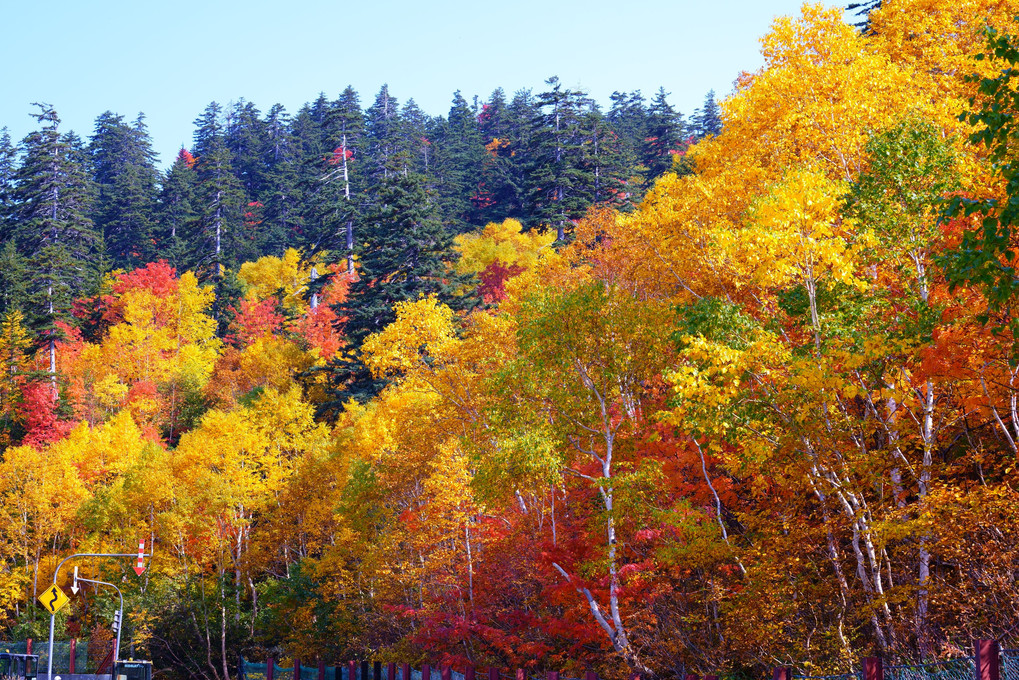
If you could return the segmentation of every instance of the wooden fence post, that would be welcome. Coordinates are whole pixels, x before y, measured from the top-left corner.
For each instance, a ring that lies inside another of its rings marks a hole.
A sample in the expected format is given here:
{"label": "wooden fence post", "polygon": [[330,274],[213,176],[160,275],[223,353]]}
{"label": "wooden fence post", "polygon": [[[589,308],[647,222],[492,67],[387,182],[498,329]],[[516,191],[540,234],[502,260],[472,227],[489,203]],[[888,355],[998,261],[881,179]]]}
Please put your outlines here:
{"label": "wooden fence post", "polygon": [[357,662],[353,660],[349,660],[347,664],[348,680],[356,680],[357,676]]}
{"label": "wooden fence post", "polygon": [[515,672],[515,680],[528,680],[524,669],[518,667]]}
{"label": "wooden fence post", "polygon": [[70,647],[69,670],[70,675],[76,674],[76,638],[72,637],[70,640]]}
{"label": "wooden fence post", "polygon": [[33,646],[33,639],[31,638],[27,638],[26,645],[26,654],[30,655],[32,654]]}
{"label": "wooden fence post", "polygon": [[411,669],[409,663],[401,663],[401,680],[411,680]]}
{"label": "wooden fence post", "polygon": [[319,657],[318,662],[318,680],[326,680],[326,665],[323,657]]}
{"label": "wooden fence post", "polygon": [[451,667],[448,665],[441,666],[440,674],[441,680],[451,680]]}
{"label": "wooden fence post", "polygon": [[864,675],[863,680],[884,680],[883,665],[882,659],[879,657],[867,657],[863,659],[863,667]]}
{"label": "wooden fence post", "polygon": [[294,659],[294,663],[293,680],[301,680],[301,663],[299,658],[295,657]]}
{"label": "wooden fence post", "polygon": [[585,680],[598,680],[597,672],[589,669],[585,673]]}
{"label": "wooden fence post", "polygon": [[382,680],[382,663],[379,661],[375,661],[373,664],[373,680]]}
{"label": "wooden fence post", "polygon": [[500,673],[498,668],[494,667],[488,667],[487,672],[488,680],[500,680]]}
{"label": "wooden fence post", "polygon": [[999,680],[1000,674],[1000,650],[998,642],[994,640],[978,640],[975,644],[975,680]]}
{"label": "wooden fence post", "polygon": [[386,680],[396,680],[396,664],[392,662],[387,663],[386,676]]}
{"label": "wooden fence post", "polygon": [[475,669],[473,666],[467,666],[465,670],[464,680],[475,680],[476,676]]}
{"label": "wooden fence post", "polygon": [[422,680],[431,680],[431,669],[429,664],[422,664],[421,674]]}
{"label": "wooden fence post", "polygon": [[275,660],[274,656],[267,656],[267,680],[274,680]]}
{"label": "wooden fence post", "polygon": [[361,671],[360,680],[368,680],[369,676],[369,661],[365,660],[361,662],[360,667]]}
{"label": "wooden fence post", "polygon": [[792,667],[775,667],[773,675],[773,680],[792,680]]}

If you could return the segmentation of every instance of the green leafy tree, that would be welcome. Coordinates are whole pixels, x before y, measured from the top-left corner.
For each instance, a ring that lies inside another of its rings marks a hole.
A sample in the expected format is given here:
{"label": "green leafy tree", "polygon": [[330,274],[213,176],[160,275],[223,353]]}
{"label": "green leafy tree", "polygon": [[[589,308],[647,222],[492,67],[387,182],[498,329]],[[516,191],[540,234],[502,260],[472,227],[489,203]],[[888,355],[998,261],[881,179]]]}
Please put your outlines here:
{"label": "green leafy tree", "polygon": [[999,33],[989,27],[987,52],[978,56],[979,60],[994,59],[1003,65],[998,76],[979,80],[979,108],[975,97],[970,103],[975,109],[961,115],[961,119],[976,127],[969,141],[986,146],[993,168],[1005,184],[1005,200],[994,198],[977,199],[963,196],[954,197],[947,206],[947,215],[955,217],[981,216],[980,228],[966,230],[958,246],[944,253],[940,259],[950,285],[972,284],[979,287],[988,301],[984,319],[991,322],[1000,330],[1007,329],[1013,339],[1019,336],[1019,317],[1012,310],[1019,292],[1019,278],[1016,274],[1016,249],[1019,239],[1015,233],[1019,222],[1019,163],[1014,152],[1015,141],[1019,136],[1019,95],[1014,84],[1019,77],[1019,36]]}

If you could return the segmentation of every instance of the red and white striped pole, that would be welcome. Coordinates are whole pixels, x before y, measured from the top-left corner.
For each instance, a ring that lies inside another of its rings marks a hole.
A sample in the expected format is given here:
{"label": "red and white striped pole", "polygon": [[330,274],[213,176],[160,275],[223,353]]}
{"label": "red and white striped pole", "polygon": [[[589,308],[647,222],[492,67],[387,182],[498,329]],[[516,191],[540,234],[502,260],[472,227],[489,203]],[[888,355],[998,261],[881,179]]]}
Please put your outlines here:
{"label": "red and white striped pole", "polygon": [[134,569],[139,576],[144,572],[146,568],[144,565],[144,547],[145,543],[144,539],[140,541],[137,562],[136,566]]}

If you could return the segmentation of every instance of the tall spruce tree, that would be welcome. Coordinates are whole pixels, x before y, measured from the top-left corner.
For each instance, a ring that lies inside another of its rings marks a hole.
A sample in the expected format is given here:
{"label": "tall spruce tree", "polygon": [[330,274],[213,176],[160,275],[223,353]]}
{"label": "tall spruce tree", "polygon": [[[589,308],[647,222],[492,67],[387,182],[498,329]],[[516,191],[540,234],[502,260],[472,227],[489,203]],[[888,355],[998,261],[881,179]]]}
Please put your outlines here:
{"label": "tall spruce tree", "polygon": [[17,150],[13,143],[7,128],[3,126],[0,130],[0,235],[8,230],[6,226],[13,218],[13,194],[15,173],[17,168]]}
{"label": "tall spruce tree", "polygon": [[283,106],[277,103],[270,108],[265,120],[265,142],[262,148],[264,174],[259,199],[262,204],[263,216],[261,246],[264,253],[280,256],[291,245],[300,244],[305,226],[301,211],[301,194],[298,186],[299,152],[297,141],[291,133],[289,116]]}
{"label": "tall spruce tree", "polygon": [[389,93],[388,85],[384,84],[376,96],[374,102],[365,112],[365,140],[367,149],[369,186],[377,186],[393,172],[402,173],[408,170],[408,161],[405,140],[402,134],[398,100]]}
{"label": "tall spruce tree", "polygon": [[503,89],[497,88],[491,95],[478,114],[479,132],[484,149],[478,185],[473,201],[475,221],[480,224],[503,220],[509,216],[526,222],[524,193],[525,179],[524,167],[526,156],[522,149],[522,131],[526,129],[536,112],[521,104],[519,92],[512,105],[507,103]]}
{"label": "tall spruce tree", "polygon": [[455,308],[462,309],[473,304],[474,299],[453,294],[466,282],[449,271],[452,238],[439,219],[436,202],[425,177],[417,173],[398,171],[403,166],[400,159],[394,159],[397,167],[391,169],[378,187],[377,202],[365,216],[358,236],[359,278],[352,284],[349,297],[337,310],[346,320],[342,329],[355,352],[333,363],[331,382],[341,401],[352,397],[363,401],[377,393],[383,384],[372,377],[361,362],[358,351],[367,336],[380,331],[395,319],[394,304],[432,294]]}
{"label": "tall spruce tree", "polygon": [[102,233],[107,255],[112,267],[130,269],[143,265],[151,260],[154,254],[155,207],[157,198],[158,173],[155,156],[143,117],[140,113],[134,124],[128,124],[122,116],[107,111],[96,118],[95,131],[90,141],[89,150],[97,193],[92,214],[94,225]]}
{"label": "tall spruce tree", "polygon": [[196,162],[193,155],[187,150],[182,148],[171,166],[163,176],[158,202],[155,251],[158,258],[165,259],[181,270],[191,267],[194,260],[187,241],[190,236],[199,232],[198,222],[199,218],[198,175],[194,168]]}
{"label": "tall spruce tree", "polygon": [[592,101],[587,111],[583,116],[582,127],[587,137],[584,147],[585,151],[585,165],[592,177],[591,197],[592,203],[623,208],[631,205],[631,197],[626,181],[629,168],[627,164],[622,139],[596,105]]}
{"label": "tall spruce tree", "polygon": [[438,130],[436,122],[421,109],[411,97],[403,106],[400,113],[400,149],[405,152],[408,163],[408,170],[426,176],[430,181],[435,175],[436,168],[435,147],[435,140]]}
{"label": "tall spruce tree", "polygon": [[314,103],[303,105],[292,119],[290,127],[291,138],[294,145],[294,157],[296,181],[294,189],[299,211],[299,216],[292,244],[312,253],[328,247],[328,230],[323,224],[323,213],[328,210],[328,199],[321,194],[326,186],[322,180],[325,172],[326,160],[332,148],[329,144],[326,128],[331,108],[324,94],[320,94]]}
{"label": "tall spruce tree", "polygon": [[435,164],[440,207],[444,221],[452,233],[464,233],[475,223],[473,202],[478,192],[485,151],[475,114],[460,92],[456,90],[448,117],[439,127],[436,142],[436,160]]}
{"label": "tall spruce tree", "polygon": [[193,268],[198,270],[202,278],[215,280],[217,288],[216,315],[226,307],[220,299],[227,269],[244,261],[257,258],[256,234],[245,228],[244,218],[247,201],[241,184],[232,172],[232,155],[226,145],[220,105],[213,101],[196,121],[194,152],[197,177],[198,219],[191,237]]}
{"label": "tall spruce tree", "polygon": [[643,177],[646,173],[643,163],[642,151],[647,137],[647,108],[644,97],[638,89],[630,93],[614,92],[610,96],[611,106],[605,117],[619,139],[618,146],[623,173],[627,182],[627,189],[636,198],[640,193],[634,180]]}
{"label": "tall spruce tree", "polygon": [[717,135],[721,133],[723,126],[720,107],[715,99],[715,92],[711,90],[706,94],[703,106],[695,111],[693,118],[694,135],[696,139],[703,139],[704,137]]}
{"label": "tall spruce tree", "polygon": [[14,241],[28,263],[26,317],[49,356],[49,367],[55,381],[56,365],[56,342],[59,338],[59,322],[73,322],[71,314],[73,300],[89,292],[88,287],[96,282],[96,257],[101,248],[101,239],[88,216],[91,209],[92,192],[83,148],[77,137],[61,135],[59,131],[60,120],[53,108],[46,104],[36,104],[40,111],[33,115],[42,127],[28,135],[21,143],[22,162],[15,174],[12,194],[13,220],[3,237]]}
{"label": "tall spruce tree", "polygon": [[594,200],[594,175],[585,157],[589,134],[584,128],[584,110],[588,108],[588,101],[585,93],[564,88],[557,76],[546,79],[549,89],[537,96],[538,115],[532,121],[529,190],[532,207],[531,224],[555,228],[560,242],[566,238],[568,225],[582,216]]}
{"label": "tall spruce tree", "polygon": [[642,164],[645,168],[644,183],[645,190],[650,188],[656,179],[673,168],[673,154],[683,151],[687,145],[682,115],[676,111],[667,100],[668,94],[664,88],[660,88],[647,111],[645,140],[641,152]]}
{"label": "tall spruce tree", "polygon": [[345,253],[347,274],[352,276],[354,269],[354,227],[362,212],[362,201],[366,183],[365,173],[366,163],[365,119],[361,109],[359,95],[349,84],[336,100],[327,119],[326,128],[329,145],[333,148],[328,174],[322,179],[328,189],[326,193],[331,219],[326,221],[330,224],[329,234],[335,236],[335,242]]}
{"label": "tall spruce tree", "polygon": [[0,252],[0,316],[14,310],[22,310],[28,302],[29,275],[28,264],[25,258],[18,251],[14,240],[9,240],[4,242]]}

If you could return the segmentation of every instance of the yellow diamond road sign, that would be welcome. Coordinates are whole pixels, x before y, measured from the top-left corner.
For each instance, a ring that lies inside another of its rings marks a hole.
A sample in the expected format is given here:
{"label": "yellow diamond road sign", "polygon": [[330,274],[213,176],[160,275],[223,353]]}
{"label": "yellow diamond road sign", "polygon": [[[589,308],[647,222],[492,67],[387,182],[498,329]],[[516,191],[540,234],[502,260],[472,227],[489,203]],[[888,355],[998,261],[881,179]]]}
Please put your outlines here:
{"label": "yellow diamond road sign", "polygon": [[68,603],[69,599],[63,591],[57,585],[51,585],[37,598],[51,614],[54,614]]}

